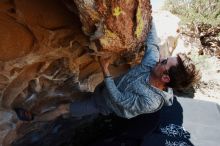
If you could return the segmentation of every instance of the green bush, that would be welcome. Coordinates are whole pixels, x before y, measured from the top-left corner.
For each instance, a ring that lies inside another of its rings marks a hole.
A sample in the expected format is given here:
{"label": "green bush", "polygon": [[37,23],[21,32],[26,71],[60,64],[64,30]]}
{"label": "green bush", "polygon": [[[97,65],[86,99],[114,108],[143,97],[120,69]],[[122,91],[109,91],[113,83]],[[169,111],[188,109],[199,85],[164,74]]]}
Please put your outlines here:
{"label": "green bush", "polygon": [[163,8],[163,9],[168,10],[174,14],[180,17],[182,21],[182,23],[187,23],[191,22],[196,23],[205,23],[210,24],[216,26],[216,25],[220,25],[220,0],[165,0],[165,2]]}

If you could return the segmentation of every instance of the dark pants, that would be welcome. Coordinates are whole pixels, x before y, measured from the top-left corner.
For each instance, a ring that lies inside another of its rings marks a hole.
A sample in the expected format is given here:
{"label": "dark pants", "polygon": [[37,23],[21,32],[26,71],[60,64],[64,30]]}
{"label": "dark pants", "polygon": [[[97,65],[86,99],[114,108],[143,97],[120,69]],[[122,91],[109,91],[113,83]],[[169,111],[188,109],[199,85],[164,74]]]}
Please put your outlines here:
{"label": "dark pants", "polygon": [[97,106],[95,102],[94,98],[90,98],[92,97],[88,98],[83,100],[75,101],[70,104],[70,113],[75,117],[80,117],[88,115],[101,113],[100,109]]}
{"label": "dark pants", "polygon": [[82,100],[76,101],[70,104],[70,111],[73,116],[77,117],[88,116],[86,115],[97,114],[108,115],[113,112],[108,106],[105,101],[103,92],[104,88],[104,83],[101,83],[96,87],[94,92],[88,92],[90,93],[85,95],[88,96]]}

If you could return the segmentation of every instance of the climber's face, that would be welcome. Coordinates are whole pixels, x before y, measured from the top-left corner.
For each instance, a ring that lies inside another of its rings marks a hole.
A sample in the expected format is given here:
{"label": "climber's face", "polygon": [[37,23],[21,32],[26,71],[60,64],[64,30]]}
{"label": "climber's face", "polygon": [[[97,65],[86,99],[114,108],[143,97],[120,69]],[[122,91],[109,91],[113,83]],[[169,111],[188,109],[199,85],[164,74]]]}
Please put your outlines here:
{"label": "climber's face", "polygon": [[168,82],[170,81],[169,78],[169,70],[172,66],[176,66],[178,64],[177,57],[169,57],[167,58],[163,58],[159,60],[159,61],[154,68],[152,72],[153,75],[159,78],[164,82]]}

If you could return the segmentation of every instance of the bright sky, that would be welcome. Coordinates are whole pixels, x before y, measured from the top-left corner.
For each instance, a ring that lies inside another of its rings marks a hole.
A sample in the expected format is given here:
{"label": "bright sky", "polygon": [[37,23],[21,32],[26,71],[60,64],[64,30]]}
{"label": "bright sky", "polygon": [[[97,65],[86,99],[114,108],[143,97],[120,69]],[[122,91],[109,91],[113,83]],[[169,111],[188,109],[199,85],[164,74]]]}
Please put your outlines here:
{"label": "bright sky", "polygon": [[151,0],[151,5],[152,3],[153,10],[158,10],[163,4],[165,0]]}

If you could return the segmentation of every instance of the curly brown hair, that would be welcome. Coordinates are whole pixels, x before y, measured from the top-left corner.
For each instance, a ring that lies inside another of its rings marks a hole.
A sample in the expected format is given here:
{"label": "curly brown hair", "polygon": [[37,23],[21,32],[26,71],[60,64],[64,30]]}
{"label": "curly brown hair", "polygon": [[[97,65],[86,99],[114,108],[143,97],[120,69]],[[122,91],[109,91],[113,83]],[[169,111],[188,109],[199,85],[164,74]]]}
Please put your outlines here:
{"label": "curly brown hair", "polygon": [[170,82],[166,85],[174,89],[184,89],[192,86],[200,80],[201,78],[200,72],[196,67],[192,60],[187,55],[183,53],[178,53],[177,56],[178,63],[176,66],[172,66],[168,71],[170,78]]}

